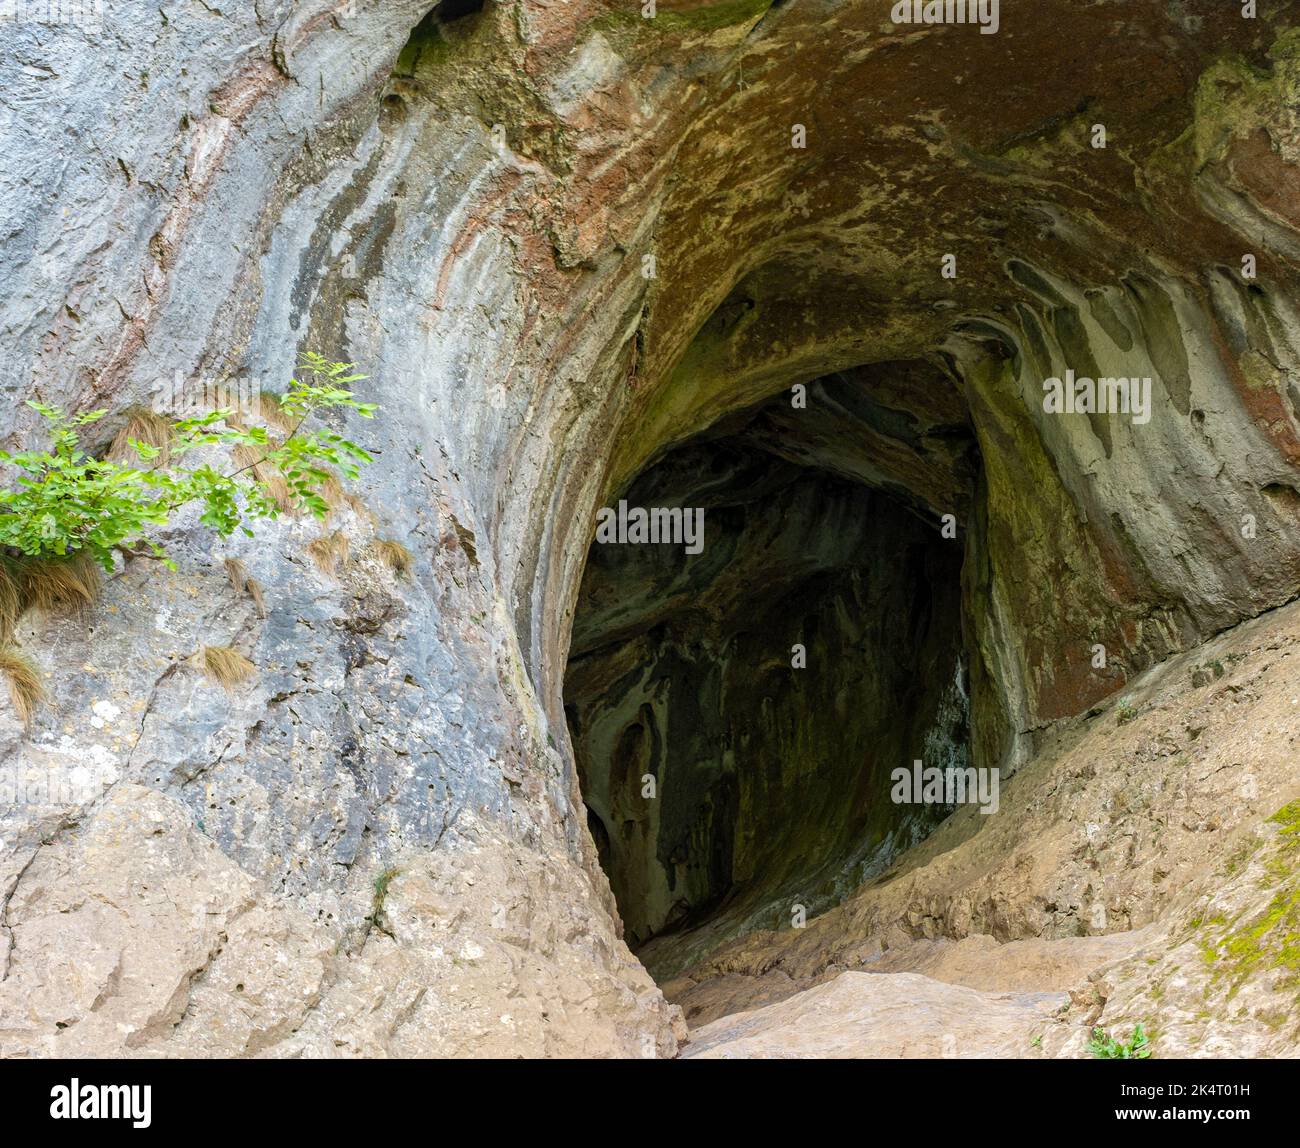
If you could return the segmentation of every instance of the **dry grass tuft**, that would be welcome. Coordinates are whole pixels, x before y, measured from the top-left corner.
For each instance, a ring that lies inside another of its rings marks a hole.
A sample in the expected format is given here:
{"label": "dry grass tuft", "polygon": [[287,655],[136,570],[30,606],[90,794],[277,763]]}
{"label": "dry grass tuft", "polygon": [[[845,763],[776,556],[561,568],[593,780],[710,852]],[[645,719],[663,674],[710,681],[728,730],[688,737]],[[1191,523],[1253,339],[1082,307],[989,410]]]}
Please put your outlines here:
{"label": "dry grass tuft", "polygon": [[0,557],[0,642],[9,642],[25,609],[22,598],[20,579],[15,566]]}
{"label": "dry grass tuft", "polygon": [[342,502],[349,506],[358,516],[367,520],[373,524],[377,522],[376,517],[360,496],[352,492],[345,492],[342,497]]}
{"label": "dry grass tuft", "polygon": [[254,477],[264,486],[267,494],[283,514],[294,514],[298,510],[297,504],[286,481],[274,466],[262,462],[266,455],[267,448],[243,445],[233,448],[232,459],[236,468],[240,470],[249,469]]}
{"label": "dry grass tuft", "polygon": [[341,480],[331,472],[325,480],[323,480],[319,488],[319,492],[331,509],[336,510],[343,504],[345,497],[345,491]]}
{"label": "dry grass tuft", "polygon": [[152,466],[165,466],[169,461],[173,433],[173,423],[168,418],[145,408],[135,408],[130,411],[127,423],[114,439],[107,453],[107,458],[114,462],[141,464],[141,457],[130,443],[137,441],[160,450]]}
{"label": "dry grass tuft", "polygon": [[244,592],[248,578],[246,569],[242,561],[234,557],[226,557],[223,564],[230,584],[236,592]]}
{"label": "dry grass tuft", "polygon": [[224,560],[227,576],[233,589],[239,593],[247,593],[253,602],[259,618],[264,618],[268,615],[262,586],[256,580],[249,576],[243,562],[237,558],[229,557]]}
{"label": "dry grass tuft", "polygon": [[232,450],[232,460],[236,468],[240,470],[251,468],[256,471],[258,462],[264,457],[265,452],[262,448],[249,445],[237,445]]}
{"label": "dry grass tuft", "polygon": [[401,543],[394,540],[384,539],[377,539],[373,545],[374,552],[380,561],[399,576],[405,576],[410,573],[414,565],[414,557],[410,550]]}
{"label": "dry grass tuft", "polygon": [[203,672],[210,678],[229,691],[235,686],[256,676],[256,668],[252,662],[233,648],[225,646],[205,646],[200,650],[199,661]]}
{"label": "dry grass tuft", "polygon": [[21,610],[35,609],[45,613],[63,613],[90,608],[98,598],[102,581],[100,569],[93,559],[82,552],[63,558],[36,559],[24,557],[15,564]]}
{"label": "dry grass tuft", "polygon": [[295,514],[298,509],[297,503],[286,481],[279,473],[273,471],[261,478],[269,497],[284,514]]}
{"label": "dry grass tuft", "polygon": [[47,700],[47,693],[39,667],[30,657],[14,646],[6,644],[0,647],[0,672],[7,680],[9,696],[15,711],[24,725],[29,725],[37,708]]}
{"label": "dry grass tuft", "polygon": [[280,402],[280,396],[269,392],[262,392],[259,397],[259,411],[263,419],[268,426],[290,433],[294,429],[295,421],[283,408]]}
{"label": "dry grass tuft", "polygon": [[99,596],[102,578],[99,566],[85,554],[75,554],[65,558],[0,557],[0,643],[10,643],[23,615],[33,609],[49,614],[75,613],[92,606]]}
{"label": "dry grass tuft", "polygon": [[340,530],[314,540],[306,546],[306,551],[321,571],[330,575],[335,575],[348,564],[350,553],[350,543],[348,537]]}
{"label": "dry grass tuft", "polygon": [[259,618],[267,618],[267,609],[262,587],[254,578],[248,578],[245,583],[244,588],[252,600]]}

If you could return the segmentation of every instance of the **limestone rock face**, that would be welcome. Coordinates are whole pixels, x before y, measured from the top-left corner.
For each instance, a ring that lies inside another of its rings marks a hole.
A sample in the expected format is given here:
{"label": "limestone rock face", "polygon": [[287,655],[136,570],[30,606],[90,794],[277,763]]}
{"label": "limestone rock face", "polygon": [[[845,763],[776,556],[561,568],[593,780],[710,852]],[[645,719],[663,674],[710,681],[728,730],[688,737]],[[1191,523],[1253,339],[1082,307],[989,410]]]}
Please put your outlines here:
{"label": "limestone rock face", "polygon": [[671,1054],[685,1029],[642,968],[630,959],[580,870],[513,853],[501,842],[481,841],[463,854],[424,857],[407,869],[386,871],[377,881],[371,913],[338,943],[313,918],[262,888],[194,827],[183,804],[151,788],[125,783],[115,786],[83,826],[69,827],[8,882],[4,960],[0,967],[0,1052],[7,1056],[83,1057],[104,1055],[209,1057],[262,1056],[661,1056]]}
{"label": "limestone rock face", "polygon": [[[192,1017],[206,1031],[193,1053],[253,1053],[297,1023],[318,1000],[330,953],[328,944],[304,914],[263,904],[253,881],[192,825],[183,805],[153,789],[126,782],[115,787],[84,826],[42,849],[22,871],[10,877],[6,914],[8,956],[0,989],[0,1038],[6,1055],[94,1056],[114,1047],[137,1054],[171,1041]],[[206,1006],[229,993],[241,1006],[214,1014]]]}
{"label": "limestone rock face", "polygon": [[[106,5],[102,25],[0,22],[1,446],[36,444],[40,422],[23,400],[109,411],[98,447],[178,379],[280,391],[304,349],[360,363],[379,422],[339,424],[379,457],[328,523],[287,517],[225,544],[184,518],[166,536],[178,568],[124,561],[86,618],[26,616],[15,640],[40,663],[52,698],[28,729],[0,705],[0,1049],[6,1055],[672,1055],[682,1024],[628,949],[588,823],[564,710],[564,678],[596,512],[677,444],[806,384],[814,417],[791,437],[786,416],[758,429],[769,453],[889,492],[925,524],[957,518],[971,761],[1023,770],[997,819],[953,818],[897,871],[794,942],[784,972],[802,989],[884,937],[1018,940],[1156,924],[1223,854],[1217,842],[1254,829],[1297,796],[1286,768],[1291,711],[1269,707],[1248,738],[1231,716],[1268,693],[1262,654],[1123,729],[1098,721],[1085,748],[1057,750],[1055,725],[1099,707],[1160,662],[1187,677],[1199,644],[1300,594],[1297,48],[1295,2],[1237,20],[1217,0],[1079,5],[1076,0],[1002,0],[1002,31],[891,25],[889,0],[664,2],[657,20],[599,0],[433,5],[412,0],[263,0],[239,4]],[[1150,421],[1048,414],[1040,384],[1064,372],[1152,378]],[[256,680],[225,692],[193,668],[201,645],[234,645],[258,667]],[[1201,941],[1228,954],[1265,893],[1242,888]],[[264,589],[265,610],[228,584],[224,558],[239,558]],[[683,942],[664,967],[684,971],[730,935]],[[392,538],[415,555],[405,576],[384,565],[375,543]],[[327,536],[346,557],[323,568],[308,548]],[[851,801],[835,850],[864,812]],[[1115,992],[1138,1002],[1142,985],[1122,977]],[[741,948],[730,971],[759,976]],[[1260,796],[1232,798],[1250,772]]]}

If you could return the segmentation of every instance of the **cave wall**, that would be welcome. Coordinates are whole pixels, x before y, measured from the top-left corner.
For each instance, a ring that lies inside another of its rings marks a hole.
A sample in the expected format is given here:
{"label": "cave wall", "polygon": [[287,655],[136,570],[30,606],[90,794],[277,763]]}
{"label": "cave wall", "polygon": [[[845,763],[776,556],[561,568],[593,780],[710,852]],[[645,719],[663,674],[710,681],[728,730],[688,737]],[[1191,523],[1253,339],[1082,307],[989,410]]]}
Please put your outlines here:
{"label": "cave wall", "polygon": [[[352,1055],[510,1051],[662,1054],[675,1047],[670,1013],[623,943],[585,822],[561,706],[570,627],[597,506],[674,443],[792,384],[875,363],[924,360],[963,388],[988,481],[965,517],[973,709],[1002,714],[984,755],[1023,754],[1039,726],[1115,691],[1132,667],[1294,594],[1295,335],[1297,237],[1294,3],[1263,3],[1257,21],[1224,18],[1221,4],[1004,0],[1002,34],[888,26],[888,0],[666,5],[657,24],[593,1],[496,4],[432,28],[415,0],[261,0],[240,6],[109,6],[103,29],[6,21],[0,99],[1,324],[7,345],[0,441],[31,443],[37,420],[20,399],[125,411],[172,377],[249,377],[275,391],[304,347],[361,363],[385,416],[361,437],[382,452],[358,490],[365,508],[336,515],[357,559],[335,578],[303,561],[320,525],[285,520],[229,548],[178,522],[176,574],[133,563],[110,582],[93,621],[30,617],[19,641],[42,661],[54,700],[30,731],[0,710],[0,769],[17,800],[0,808],[0,1036],[5,1054],[172,1052]],[[1139,438],[1038,419],[1030,364],[1073,355],[1083,340],[1095,361],[1154,366],[1161,411]],[[187,654],[208,641],[236,642],[261,669],[257,683],[230,697],[183,669]],[[231,595],[219,563],[238,555],[267,589],[268,618]],[[418,556],[412,580],[391,579],[367,549],[380,536],[398,537]],[[159,872],[195,895],[149,908],[134,894]],[[1077,658],[1094,639],[1113,645],[1112,673],[1088,676]],[[1260,515],[1254,546],[1230,545],[1243,510]],[[1244,248],[1260,257],[1258,284],[1232,281]],[[1092,121],[1107,123],[1113,146],[1095,153],[1085,141]],[[940,255],[956,247],[960,278],[940,279]],[[789,147],[794,122],[810,128],[807,149]]]}
{"label": "cave wall", "polygon": [[[35,417],[18,399],[114,410],[105,435],[172,378],[240,379],[278,392],[302,348],[356,360],[371,377],[365,396],[384,407],[378,424],[348,429],[381,458],[327,524],[288,518],[223,546],[184,520],[168,533],[177,573],[135,562],[111,580],[92,619],[27,618],[18,638],[47,671],[52,700],[27,731],[7,708],[0,718],[5,801],[0,806],[0,1044],[5,1055],[663,1055],[675,1049],[673,1016],[624,945],[580,810],[563,724],[547,715],[545,661],[558,662],[556,623],[529,620],[531,599],[564,573],[548,542],[563,502],[591,497],[588,458],[555,448],[602,416],[588,380],[636,287],[570,258],[575,241],[560,234],[600,190],[546,150],[539,118],[590,117],[601,73],[557,65],[581,35],[567,13],[492,7],[442,27],[431,51],[408,50],[425,4],[269,3],[231,8],[110,9],[103,31],[6,22],[3,324],[9,349],[0,431],[9,445],[35,440]],[[228,695],[188,666],[200,644],[234,644],[258,666],[257,682]],[[239,557],[264,588],[267,617],[223,581],[222,558]],[[331,575],[306,558],[308,544],[337,530],[349,539],[352,558]],[[410,578],[397,578],[374,557],[376,539],[397,538],[417,555]],[[168,873],[172,898],[156,905],[139,891]],[[602,305],[608,318],[583,330],[572,320]]]}
{"label": "cave wall", "polygon": [[[1295,6],[1277,3],[1252,22],[1210,5],[1115,4],[1034,6],[1032,22],[1007,4],[1008,33],[979,40],[938,31],[883,35],[871,6],[780,10],[741,56],[728,97],[700,118],[677,158],[700,177],[672,186],[658,240],[680,252],[654,286],[641,343],[667,371],[638,403],[638,429],[616,461],[616,474],[633,473],[648,451],[786,385],[867,363],[911,357],[920,342],[962,382],[984,456],[992,457],[985,500],[962,517],[971,541],[969,613],[977,630],[973,705],[987,716],[977,757],[1014,768],[1052,721],[1095,705],[1157,659],[1294,596],[1297,536],[1293,502],[1297,411],[1289,392],[1297,367],[1294,317],[1296,189],[1294,170],[1296,54]],[[1156,412],[1143,427],[1043,416],[1040,387],[1045,376],[1096,371],[1153,378]],[[807,126],[817,141],[806,156],[788,145],[792,122]],[[653,306],[657,299],[690,302],[696,324],[679,322],[682,306]],[[1061,43],[1107,45],[1062,59]],[[956,256],[956,279],[940,276],[941,259]],[[1257,280],[1242,278],[1245,254],[1258,262]],[[1107,147],[1092,147],[1094,126],[1106,128]],[[816,70],[826,79],[811,90],[800,79]],[[1107,647],[1106,666],[1092,666],[1096,644]],[[955,77],[939,97],[932,76]]]}

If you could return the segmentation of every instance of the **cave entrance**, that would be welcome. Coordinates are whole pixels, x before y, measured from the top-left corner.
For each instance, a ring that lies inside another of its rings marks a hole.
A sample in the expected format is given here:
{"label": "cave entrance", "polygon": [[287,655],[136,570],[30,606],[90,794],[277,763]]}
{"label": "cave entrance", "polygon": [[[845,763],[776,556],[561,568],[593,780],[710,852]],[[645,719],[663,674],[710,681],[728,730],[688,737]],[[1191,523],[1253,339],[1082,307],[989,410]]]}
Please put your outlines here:
{"label": "cave entrance", "polygon": [[655,461],[610,502],[628,509],[703,509],[703,548],[676,542],[593,542],[579,596],[565,685],[566,713],[593,839],[615,895],[629,944],[656,973],[750,929],[788,926],[797,904],[813,917],[880,872],[952,810],[943,806],[894,804],[890,796],[892,770],[920,759],[928,766],[966,765],[970,715],[962,582],[964,539],[942,529],[945,513],[965,522],[977,485],[978,453],[960,392],[940,364],[911,362],[876,365],[824,378],[724,420]]}

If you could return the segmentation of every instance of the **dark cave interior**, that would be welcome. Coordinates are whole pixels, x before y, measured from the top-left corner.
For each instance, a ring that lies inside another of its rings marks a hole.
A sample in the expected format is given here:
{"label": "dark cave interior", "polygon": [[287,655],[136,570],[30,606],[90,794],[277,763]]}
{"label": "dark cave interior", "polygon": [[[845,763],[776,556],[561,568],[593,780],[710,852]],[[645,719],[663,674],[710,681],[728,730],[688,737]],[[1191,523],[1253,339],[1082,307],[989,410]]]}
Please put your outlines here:
{"label": "dark cave interior", "polygon": [[943,530],[943,514],[971,504],[980,464],[959,393],[940,365],[917,361],[864,367],[783,392],[659,456],[617,496],[631,507],[703,509],[703,549],[693,555],[679,542],[592,545],[580,591],[566,680],[566,710],[592,836],[617,900],[627,939],[651,966],[682,937],[705,928],[716,940],[788,922],[797,904],[812,916],[877,874],[951,812],[945,807],[894,804],[890,799],[891,771],[921,759],[928,765],[965,765],[969,755],[971,714],[963,616],[964,536]]}

